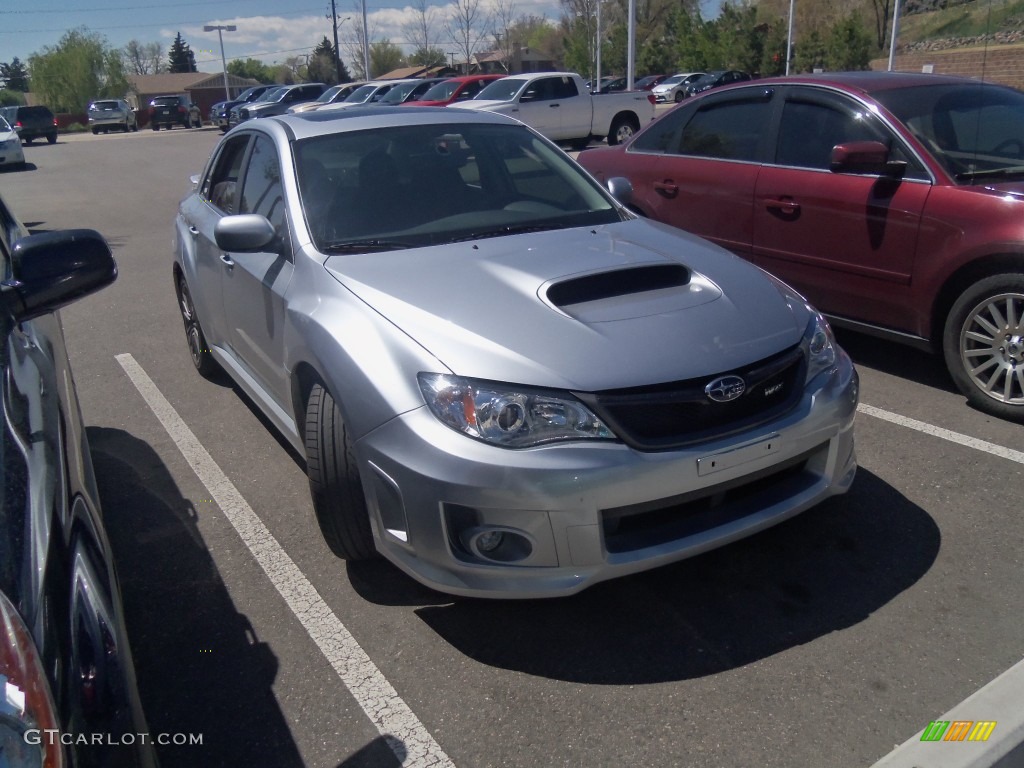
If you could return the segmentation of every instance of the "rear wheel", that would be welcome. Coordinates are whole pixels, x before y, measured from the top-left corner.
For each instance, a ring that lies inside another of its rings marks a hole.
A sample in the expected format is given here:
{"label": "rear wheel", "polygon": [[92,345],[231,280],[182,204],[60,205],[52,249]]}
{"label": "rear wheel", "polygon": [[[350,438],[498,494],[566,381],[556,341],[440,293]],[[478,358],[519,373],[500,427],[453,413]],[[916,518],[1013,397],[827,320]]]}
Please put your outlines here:
{"label": "rear wheel", "polygon": [[971,404],[984,412],[1013,421],[1024,422],[1024,274],[1000,274],[984,279],[967,289],[954,304],[947,319],[943,340],[945,360],[955,383]]}
{"label": "rear wheel", "polygon": [[57,136],[54,132],[54,134],[50,134],[46,136],[48,144],[55,144],[57,141]]}
{"label": "rear wheel", "polygon": [[101,132],[100,131],[98,127],[92,127],[91,131],[93,135],[97,135]]}
{"label": "rear wheel", "polygon": [[154,122],[151,127],[153,131],[157,131],[159,130],[159,126],[158,124]]}
{"label": "rear wheel", "polygon": [[338,406],[329,392],[321,384],[313,384],[307,403],[305,423],[305,438],[307,469],[313,503],[319,527],[326,542],[335,555],[349,561],[368,560],[376,555],[370,521],[354,452]]}
{"label": "rear wheel", "polygon": [[639,128],[636,118],[630,115],[618,115],[614,119],[611,125],[608,137],[608,142],[609,146],[614,146],[630,139]]}
{"label": "rear wheel", "polygon": [[684,96],[682,91],[677,90],[674,95],[674,102],[678,104],[683,100]]}
{"label": "rear wheel", "polygon": [[186,338],[193,364],[200,375],[209,378],[219,369],[219,365],[216,361],[207,345],[206,339],[195,311],[194,304],[185,279],[182,275],[178,281],[178,291],[179,307],[185,328]]}

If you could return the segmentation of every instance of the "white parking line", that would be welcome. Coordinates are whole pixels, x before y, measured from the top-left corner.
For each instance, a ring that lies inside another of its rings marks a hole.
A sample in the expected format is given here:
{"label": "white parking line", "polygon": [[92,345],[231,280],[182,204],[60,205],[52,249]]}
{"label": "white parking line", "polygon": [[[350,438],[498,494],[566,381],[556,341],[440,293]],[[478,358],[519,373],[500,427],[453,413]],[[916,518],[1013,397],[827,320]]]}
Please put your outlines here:
{"label": "white parking line", "polygon": [[284,550],[131,354],[119,354],[116,359],[218,505],[270,580],[366,714],[406,767],[454,768],[454,764],[332,611],[314,587]]}
{"label": "white parking line", "polygon": [[858,412],[911,429],[1000,457],[1024,465],[1024,452],[1012,449],[912,419],[862,403],[858,407]]}

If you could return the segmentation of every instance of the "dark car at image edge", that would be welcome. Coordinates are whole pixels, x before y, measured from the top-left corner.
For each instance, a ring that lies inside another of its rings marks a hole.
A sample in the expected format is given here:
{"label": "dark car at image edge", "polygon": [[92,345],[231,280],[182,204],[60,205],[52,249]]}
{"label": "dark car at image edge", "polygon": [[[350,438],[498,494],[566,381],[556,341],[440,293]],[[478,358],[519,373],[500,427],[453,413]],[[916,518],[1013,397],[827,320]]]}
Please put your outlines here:
{"label": "dark car at image edge", "polygon": [[52,111],[47,106],[11,106],[0,109],[0,113],[16,131],[24,144],[31,144],[36,138],[45,138],[49,144],[53,144],[57,142],[58,128],[57,121]]}
{"label": "dark car at image edge", "polygon": [[117,269],[109,248],[99,233],[83,229],[27,234],[0,199],[0,256],[5,278],[0,287],[0,405],[3,417],[0,429],[0,463],[4,492],[0,510],[0,681],[5,695],[0,700],[0,765],[91,768],[117,766],[149,768],[157,764],[141,707],[110,545],[104,527],[88,445],[72,377],[58,309],[115,281]]}
{"label": "dark car at image edge", "polygon": [[583,152],[578,161],[601,180],[627,182],[632,186],[630,205],[636,212],[707,238],[768,270],[799,290],[837,324],[942,354],[954,382],[974,408],[1004,418],[1024,422],[1024,134],[1024,93],[1008,87],[962,78],[925,74],[858,72],[769,79],[724,87],[687,101],[646,128],[624,146]]}

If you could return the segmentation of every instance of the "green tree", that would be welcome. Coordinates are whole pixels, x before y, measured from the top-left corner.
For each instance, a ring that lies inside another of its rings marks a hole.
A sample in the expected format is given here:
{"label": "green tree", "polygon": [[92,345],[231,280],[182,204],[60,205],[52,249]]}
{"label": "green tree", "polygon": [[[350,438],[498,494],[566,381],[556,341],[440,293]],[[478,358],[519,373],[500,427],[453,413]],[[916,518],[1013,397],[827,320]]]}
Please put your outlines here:
{"label": "green tree", "polygon": [[90,100],[97,98],[124,98],[129,86],[125,76],[121,52],[108,46],[103,36],[81,27],[66,32],[57,45],[44,47],[43,52],[34,54],[29,58],[29,66],[32,73],[32,88],[55,112],[84,112]]}
{"label": "green tree", "polygon": [[810,72],[816,69],[825,68],[826,46],[818,31],[815,29],[801,37],[795,45],[794,68],[796,72]]}
{"label": "green tree", "polygon": [[238,58],[228,62],[227,69],[229,73],[240,77],[254,79],[264,84],[269,84],[275,82],[274,78],[274,74],[271,68],[257,59],[252,58],[248,58],[244,60]]}
{"label": "green tree", "polygon": [[831,28],[826,42],[825,65],[831,71],[865,70],[869,68],[873,42],[873,38],[858,15],[854,13],[841,20]]}
{"label": "green tree", "polygon": [[387,38],[370,44],[370,68],[373,77],[378,77],[404,65],[405,60],[401,49]]}
{"label": "green tree", "polygon": [[197,70],[194,54],[189,45],[184,42],[180,32],[179,32],[171,46],[169,52],[169,57],[168,72],[173,73],[183,73],[196,72]]}
{"label": "green tree", "polygon": [[422,48],[418,49],[411,54],[408,59],[409,64],[425,67],[443,66],[448,63],[448,59],[444,51],[438,48],[433,47],[431,48]]}
{"label": "green tree", "polygon": [[4,80],[6,89],[13,91],[28,92],[29,88],[29,77],[28,70],[18,57],[14,57],[10,63],[0,63],[0,80]]}
{"label": "green tree", "polygon": [[335,58],[335,49],[330,40],[325,35],[321,42],[317,45],[309,59],[306,69],[308,80],[312,82],[322,82],[329,85],[351,82],[351,78],[343,61],[340,61],[341,78],[339,81]]}
{"label": "green tree", "polygon": [[25,98],[23,92],[19,91],[15,91],[8,89],[0,89],[0,107],[9,106],[21,106],[25,105]]}

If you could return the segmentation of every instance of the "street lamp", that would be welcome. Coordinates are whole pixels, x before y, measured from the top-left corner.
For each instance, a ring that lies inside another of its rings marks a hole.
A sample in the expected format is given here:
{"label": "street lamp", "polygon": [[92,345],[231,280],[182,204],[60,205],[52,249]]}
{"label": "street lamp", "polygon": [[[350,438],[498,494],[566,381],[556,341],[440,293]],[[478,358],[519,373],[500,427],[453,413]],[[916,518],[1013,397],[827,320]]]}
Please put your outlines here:
{"label": "street lamp", "polygon": [[222,58],[223,76],[225,91],[225,96],[227,101],[231,101],[226,64],[223,42],[222,31],[227,31],[232,32],[237,30],[236,25],[205,25],[203,29],[206,32],[217,30],[219,39]]}

